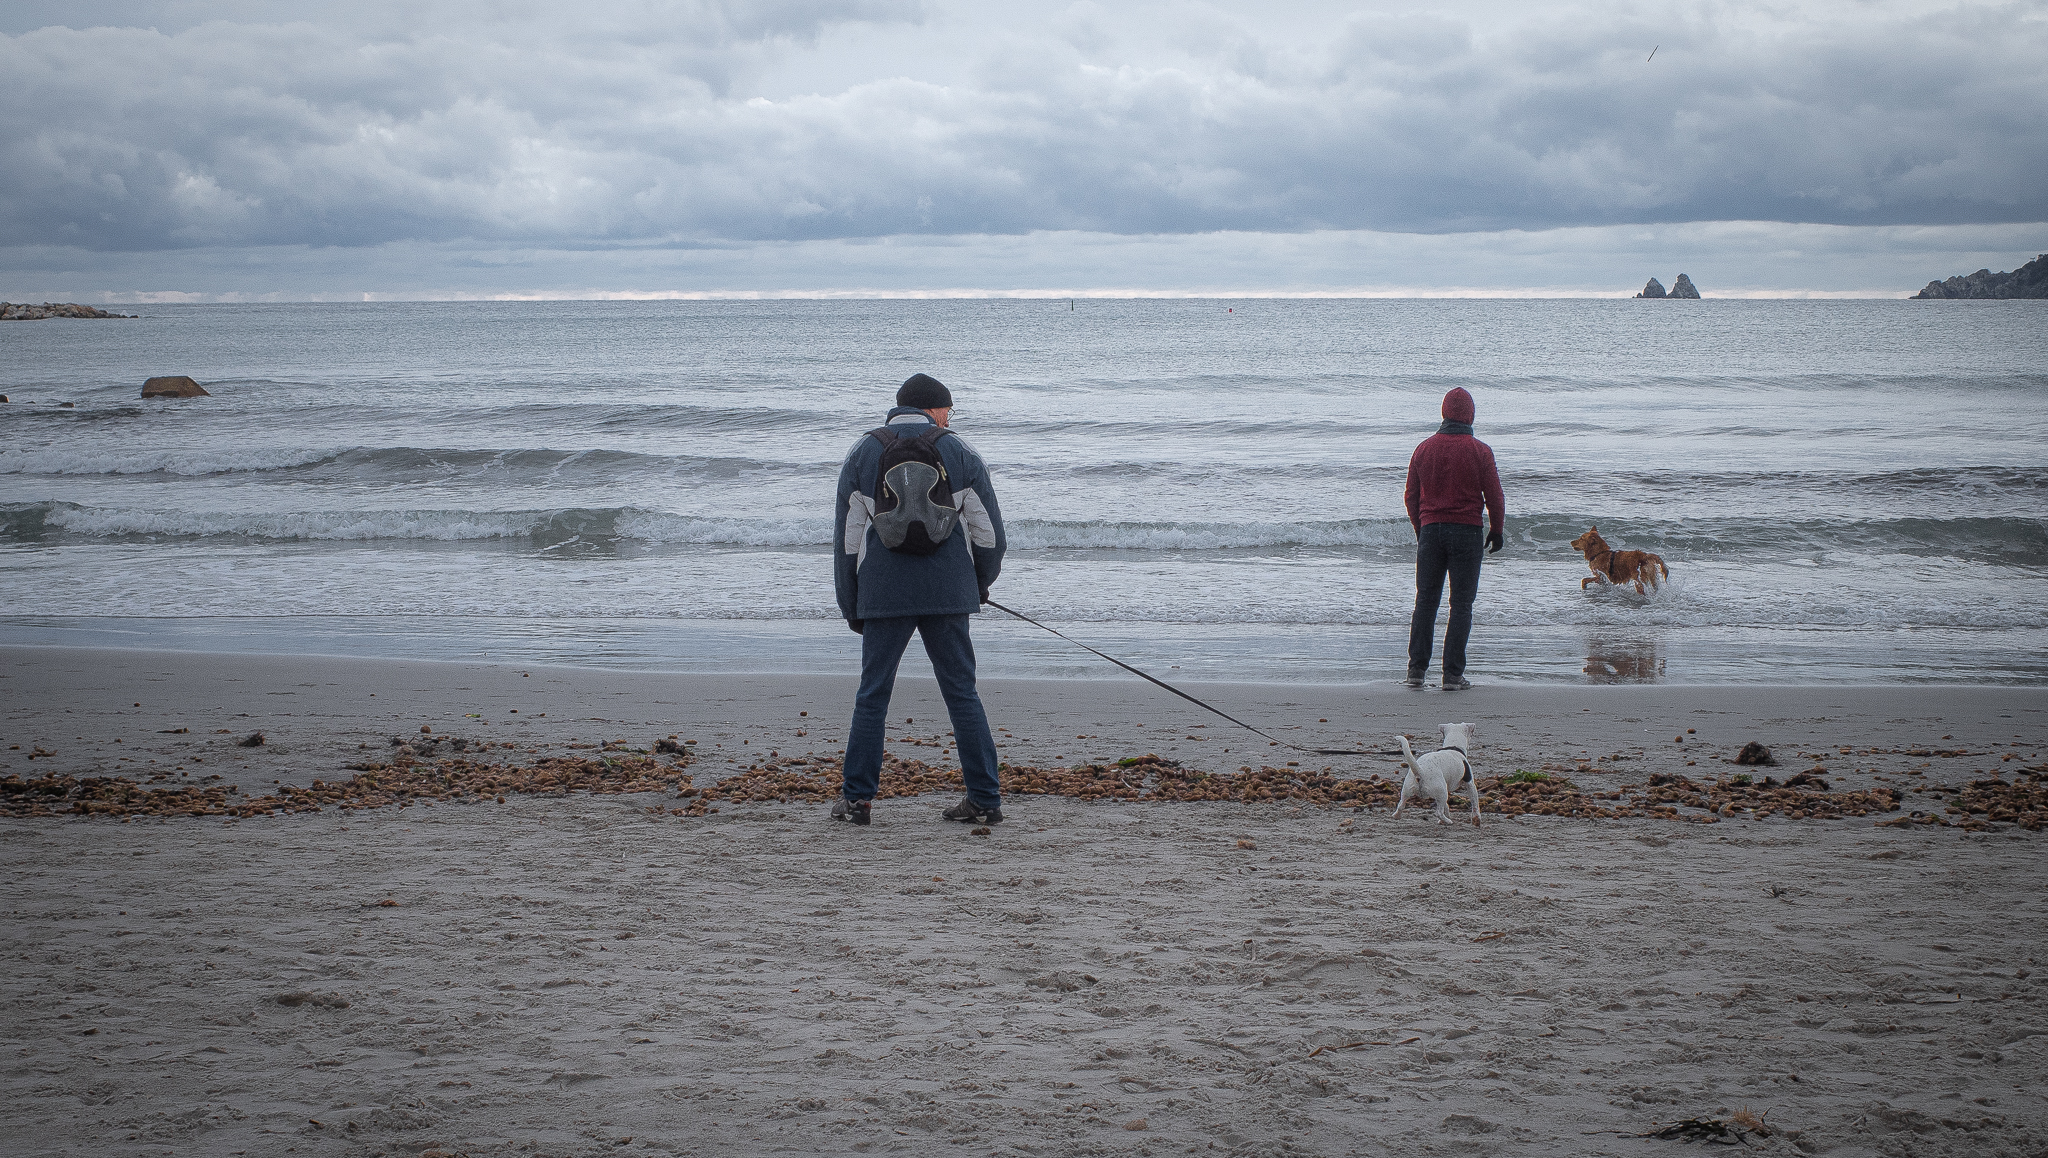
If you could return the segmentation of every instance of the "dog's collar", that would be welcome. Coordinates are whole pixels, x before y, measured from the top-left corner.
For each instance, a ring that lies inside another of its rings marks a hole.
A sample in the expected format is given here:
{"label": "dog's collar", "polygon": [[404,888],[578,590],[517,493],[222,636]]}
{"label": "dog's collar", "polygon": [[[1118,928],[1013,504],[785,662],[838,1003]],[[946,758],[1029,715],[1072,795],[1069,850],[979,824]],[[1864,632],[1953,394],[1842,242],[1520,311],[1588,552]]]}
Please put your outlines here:
{"label": "dog's collar", "polygon": [[1608,562],[1601,570],[1611,582],[1613,579],[1612,566],[1613,558],[1616,553],[1611,547],[1600,554],[1607,556]]}
{"label": "dog's collar", "polygon": [[1458,751],[1463,756],[1467,754],[1464,748],[1453,745],[1444,745],[1442,750],[1451,750]]}

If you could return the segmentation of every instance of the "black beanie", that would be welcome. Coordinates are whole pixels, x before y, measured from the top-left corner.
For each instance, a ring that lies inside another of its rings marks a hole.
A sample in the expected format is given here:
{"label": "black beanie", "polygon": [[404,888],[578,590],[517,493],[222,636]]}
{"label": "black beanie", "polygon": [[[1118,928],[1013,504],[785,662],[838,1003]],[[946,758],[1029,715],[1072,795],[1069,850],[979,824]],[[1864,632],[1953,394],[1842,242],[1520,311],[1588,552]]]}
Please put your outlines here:
{"label": "black beanie", "polygon": [[924,373],[916,373],[906,380],[896,394],[896,405],[929,410],[949,408],[953,405],[951,394],[942,382]]}

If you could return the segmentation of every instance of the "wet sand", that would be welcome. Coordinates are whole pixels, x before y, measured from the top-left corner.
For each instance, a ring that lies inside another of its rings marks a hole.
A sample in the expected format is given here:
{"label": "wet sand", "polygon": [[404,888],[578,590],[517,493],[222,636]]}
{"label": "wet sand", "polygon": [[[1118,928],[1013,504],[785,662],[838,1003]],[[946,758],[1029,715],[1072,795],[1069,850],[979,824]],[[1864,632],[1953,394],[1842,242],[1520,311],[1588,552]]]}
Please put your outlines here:
{"label": "wet sand", "polygon": [[[1639,1154],[1674,1144],[1631,1137],[1690,1118],[1766,1115],[1748,1149],[1787,1154],[2039,1154],[2048,1132],[2048,1021],[2038,976],[2048,920],[2041,834],[1832,821],[1488,819],[1482,828],[1286,804],[1100,804],[1016,795],[990,837],[938,821],[942,796],[883,802],[868,830],[829,825],[819,804],[736,804],[697,819],[652,813],[648,795],[545,797],[252,819],[0,819],[8,898],[3,1145],[8,1154],[420,1153]],[[776,753],[833,754],[842,745],[851,679],[664,676],[562,669],[54,649],[0,649],[0,775],[222,776],[248,793],[328,777],[422,728],[490,741],[527,760],[613,739],[694,738],[699,785]],[[1580,778],[1619,785],[1660,773],[1728,775],[1722,760],[1751,738],[1845,786],[1900,786],[1911,810],[1942,813],[1935,787],[2042,765],[2048,693],[1984,688],[1486,688],[1454,694],[1396,688],[1204,685],[1197,694],[1307,747],[1371,746],[1454,719],[1479,722],[1481,769],[1587,765]],[[1280,750],[1139,682],[994,682],[984,688],[1007,761],[1054,765],[1152,752],[1215,771],[1280,760]],[[905,680],[892,715],[892,751],[944,765],[946,724],[929,681]],[[1393,776],[1392,759],[1295,757],[1303,767]]]}

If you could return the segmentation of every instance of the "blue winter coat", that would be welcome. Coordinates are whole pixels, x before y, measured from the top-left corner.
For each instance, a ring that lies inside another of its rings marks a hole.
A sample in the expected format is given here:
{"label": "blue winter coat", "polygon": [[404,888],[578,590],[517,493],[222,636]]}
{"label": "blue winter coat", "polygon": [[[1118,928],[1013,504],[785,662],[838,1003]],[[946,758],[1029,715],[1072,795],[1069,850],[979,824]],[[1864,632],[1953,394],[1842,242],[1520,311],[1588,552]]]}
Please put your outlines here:
{"label": "blue winter coat", "polygon": [[[936,443],[961,514],[953,533],[935,554],[920,557],[886,549],[871,523],[878,492],[882,446],[877,439],[864,434],[849,452],[839,476],[835,506],[835,588],[840,612],[848,621],[893,617],[975,613],[981,604],[980,594],[997,579],[1007,544],[1002,519],[988,470],[977,452],[957,433],[949,432]],[[897,407],[888,412],[887,425],[912,438],[931,426],[929,416],[917,408]]]}

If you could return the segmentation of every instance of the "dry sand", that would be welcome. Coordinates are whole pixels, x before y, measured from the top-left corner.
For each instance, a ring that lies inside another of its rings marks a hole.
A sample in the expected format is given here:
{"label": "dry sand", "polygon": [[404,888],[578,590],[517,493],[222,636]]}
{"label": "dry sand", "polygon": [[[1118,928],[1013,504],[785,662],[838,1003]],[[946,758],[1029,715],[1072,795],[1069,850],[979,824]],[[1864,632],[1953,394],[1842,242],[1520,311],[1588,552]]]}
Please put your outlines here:
{"label": "dry sand", "polygon": [[[1096,804],[1018,796],[989,838],[937,820],[943,798],[883,802],[868,830],[828,824],[817,805],[739,805],[697,820],[648,813],[649,797],[568,797],[239,820],[0,820],[8,881],[1,1148],[9,1155],[225,1153],[1658,1154],[1686,1144],[1632,1135],[1748,1107],[1773,1128],[1746,1147],[1765,1154],[2030,1155],[2048,1154],[2048,1022],[2038,974],[2048,916],[2040,835],[1832,822],[1489,819],[1482,829],[1286,805]],[[693,678],[549,669],[50,649],[0,649],[0,774],[224,776],[247,792],[324,777],[420,728],[520,744],[523,758],[604,739],[696,738],[699,784],[770,751],[830,754],[843,743],[850,679]],[[1660,770],[1712,775],[1744,740],[1821,754],[1838,786],[1900,785],[1914,808],[1941,811],[1925,788],[2042,764],[2048,693],[2016,688],[1482,688],[1453,696],[1398,687],[1205,686],[1201,694],[1309,746],[1372,745],[1452,719],[1479,722],[1482,770],[1590,762],[1595,782],[1635,783]],[[990,683],[985,690],[1009,760],[1045,764],[1155,752],[1216,770],[1279,760],[1278,750],[1137,682]],[[905,681],[893,717],[892,749],[936,761],[947,731],[929,681]],[[1968,757],[1838,755],[1843,748],[1968,750]],[[1342,774],[1393,773],[1391,759],[1317,760]],[[245,750],[226,741],[259,728],[270,742]]]}

